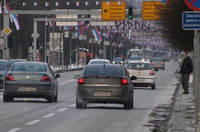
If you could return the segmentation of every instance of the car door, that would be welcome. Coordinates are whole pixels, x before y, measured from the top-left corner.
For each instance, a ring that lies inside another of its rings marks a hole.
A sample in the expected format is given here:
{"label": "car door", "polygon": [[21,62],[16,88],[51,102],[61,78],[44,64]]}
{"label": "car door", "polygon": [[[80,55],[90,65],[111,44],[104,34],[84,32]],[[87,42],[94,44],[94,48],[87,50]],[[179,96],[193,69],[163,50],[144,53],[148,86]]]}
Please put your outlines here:
{"label": "car door", "polygon": [[48,68],[52,78],[52,81],[54,89],[54,93],[56,93],[58,89],[58,82],[52,69],[48,64]]}

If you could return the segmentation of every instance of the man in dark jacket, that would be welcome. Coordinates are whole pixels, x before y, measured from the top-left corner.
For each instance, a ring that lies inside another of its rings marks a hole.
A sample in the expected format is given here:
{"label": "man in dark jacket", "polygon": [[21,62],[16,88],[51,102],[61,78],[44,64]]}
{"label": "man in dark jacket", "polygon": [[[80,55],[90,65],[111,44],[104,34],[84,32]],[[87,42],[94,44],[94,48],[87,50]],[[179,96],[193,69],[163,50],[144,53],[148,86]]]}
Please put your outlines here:
{"label": "man in dark jacket", "polygon": [[191,58],[188,56],[186,52],[184,52],[183,55],[184,60],[183,60],[179,74],[180,72],[181,76],[181,80],[182,86],[184,90],[183,94],[188,94],[188,86],[189,76],[192,75],[193,70],[193,66]]}

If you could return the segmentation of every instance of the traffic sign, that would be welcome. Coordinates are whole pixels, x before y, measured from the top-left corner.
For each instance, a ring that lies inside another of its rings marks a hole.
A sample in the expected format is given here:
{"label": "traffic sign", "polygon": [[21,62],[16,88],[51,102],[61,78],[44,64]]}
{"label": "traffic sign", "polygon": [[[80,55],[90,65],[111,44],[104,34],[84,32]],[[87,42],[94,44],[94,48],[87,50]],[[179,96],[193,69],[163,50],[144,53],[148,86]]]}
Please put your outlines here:
{"label": "traffic sign", "polygon": [[[36,37],[38,38],[40,35],[37,33]],[[31,36],[34,38],[34,32]]]}
{"label": "traffic sign", "polygon": [[191,9],[195,11],[200,11],[200,1],[198,0],[184,0],[187,6]]}
{"label": "traffic sign", "polygon": [[200,12],[194,12],[190,11],[192,12],[183,12],[182,17],[182,28],[185,30],[195,30],[200,29]]}
{"label": "traffic sign", "polygon": [[124,1],[119,2],[117,1],[113,1],[105,2],[107,1],[102,1],[102,21],[106,21],[110,20],[112,21],[121,20],[125,20],[126,18],[126,2]]}
{"label": "traffic sign", "polygon": [[7,35],[8,35],[13,31],[8,27],[7,27],[2,31]]}
{"label": "traffic sign", "polygon": [[163,5],[161,1],[143,1],[142,6],[142,19],[145,20],[158,20],[160,19],[157,13],[158,13],[157,6],[161,6]]}
{"label": "traffic sign", "polygon": [[162,3],[165,4],[167,3],[167,0],[161,0]]}

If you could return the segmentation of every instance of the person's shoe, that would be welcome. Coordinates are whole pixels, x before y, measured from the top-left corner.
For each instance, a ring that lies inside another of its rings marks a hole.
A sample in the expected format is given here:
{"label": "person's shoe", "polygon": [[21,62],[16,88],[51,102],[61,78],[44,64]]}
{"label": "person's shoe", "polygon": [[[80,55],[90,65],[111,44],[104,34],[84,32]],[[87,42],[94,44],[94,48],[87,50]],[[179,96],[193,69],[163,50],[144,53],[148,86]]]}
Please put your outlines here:
{"label": "person's shoe", "polygon": [[188,94],[188,92],[184,92],[181,94]]}

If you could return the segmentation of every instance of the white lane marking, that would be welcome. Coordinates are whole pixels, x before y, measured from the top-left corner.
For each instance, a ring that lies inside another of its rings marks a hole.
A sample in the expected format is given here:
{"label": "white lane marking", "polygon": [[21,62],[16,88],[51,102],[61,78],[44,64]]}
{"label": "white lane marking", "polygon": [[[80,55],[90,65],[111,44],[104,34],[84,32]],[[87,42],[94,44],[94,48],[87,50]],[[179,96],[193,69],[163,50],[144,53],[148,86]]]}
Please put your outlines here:
{"label": "white lane marking", "polygon": [[56,110],[60,112],[67,110],[69,108],[62,108],[60,109]]}
{"label": "white lane marking", "polygon": [[42,121],[40,120],[34,120],[30,122],[25,124],[26,125],[32,125],[36,123]]}
{"label": "white lane marking", "polygon": [[55,113],[52,113],[48,114],[42,117],[43,118],[48,118],[54,115],[55,115]]}
{"label": "white lane marking", "polygon": [[20,130],[22,128],[14,128],[12,129],[6,132],[16,132]]}
{"label": "white lane marking", "polygon": [[58,84],[61,85],[72,82],[77,81],[75,80],[71,80],[64,82]]}
{"label": "white lane marking", "polygon": [[68,107],[75,107],[76,105],[77,104],[73,104]]}

